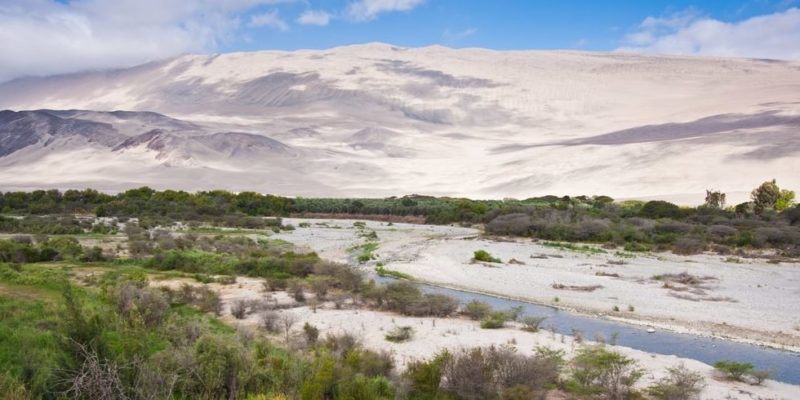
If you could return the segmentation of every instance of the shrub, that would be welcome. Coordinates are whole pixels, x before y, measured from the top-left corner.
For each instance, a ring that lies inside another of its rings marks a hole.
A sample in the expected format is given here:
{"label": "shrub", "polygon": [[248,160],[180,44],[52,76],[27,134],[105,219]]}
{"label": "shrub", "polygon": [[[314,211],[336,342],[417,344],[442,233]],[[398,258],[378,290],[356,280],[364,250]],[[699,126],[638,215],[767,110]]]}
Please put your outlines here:
{"label": "shrub", "polygon": [[412,327],[408,326],[398,326],[385,335],[385,339],[388,341],[398,343],[407,341],[411,339],[413,335],[414,331]]}
{"label": "shrub", "polygon": [[242,319],[246,317],[248,303],[244,300],[236,300],[231,307],[231,314],[237,319]]}
{"label": "shrub", "polygon": [[750,363],[743,363],[727,360],[715,362],[714,367],[718,372],[722,374],[725,379],[743,382],[748,381],[758,386],[771,376],[771,372],[764,370],[755,370],[753,365]]}
{"label": "shrub", "polygon": [[764,370],[757,370],[753,371],[749,374],[752,379],[754,385],[760,385],[762,384],[764,380],[769,379],[772,375],[770,371]]}
{"label": "shrub", "polygon": [[609,351],[601,346],[582,348],[572,360],[572,376],[579,389],[586,393],[602,393],[606,398],[614,400],[623,400],[633,393],[633,386],[642,376],[643,372],[637,365],[636,361],[613,351]]}
{"label": "shrub", "polygon": [[673,252],[677,254],[685,255],[689,255],[701,253],[705,248],[705,243],[699,239],[695,238],[685,237],[677,240],[673,246]]}
{"label": "shrub", "polygon": [[694,400],[698,399],[704,388],[704,379],[700,373],[689,370],[683,364],[676,367],[667,368],[668,375],[664,377],[648,388],[647,392],[656,399],[661,400]]}
{"label": "shrub", "polygon": [[152,328],[161,324],[167,312],[169,305],[166,300],[164,294],[160,291],[146,287],[141,287],[134,283],[123,283],[116,293],[117,313],[131,326],[136,326],[140,324],[145,327]]}
{"label": "shrub", "polygon": [[442,372],[442,384],[444,389],[462,399],[490,399],[505,396],[529,396],[524,398],[536,398],[544,394],[545,388],[554,383],[559,375],[560,361],[556,358],[539,354],[529,357],[519,354],[509,347],[489,347],[461,351],[448,356],[444,361]]}
{"label": "shrub", "polygon": [[222,313],[222,302],[218,293],[204,286],[194,290],[195,296],[195,303],[203,312],[212,312],[218,316]]}
{"label": "shrub", "polygon": [[639,213],[640,216],[648,218],[675,218],[680,217],[681,211],[677,205],[665,201],[655,200],[653,201],[649,201],[643,205]]}
{"label": "shrub", "polygon": [[420,311],[422,311],[422,315],[441,317],[446,317],[452,315],[458,309],[459,303],[456,299],[446,295],[440,294],[425,294],[421,303]]}
{"label": "shrub", "polygon": [[262,313],[261,318],[261,327],[265,329],[268,333],[276,333],[280,332],[280,328],[279,321],[280,315],[274,311],[269,310]]}
{"label": "shrub", "polygon": [[495,263],[499,263],[503,262],[501,260],[490,255],[487,251],[483,250],[478,250],[474,252],[473,260],[482,262]]}
{"label": "shrub", "polygon": [[754,366],[750,363],[743,363],[727,360],[719,361],[714,364],[714,368],[721,373],[727,380],[743,381],[745,376],[754,370]]}
{"label": "shrub", "polygon": [[523,329],[530,332],[537,332],[540,328],[541,323],[546,319],[546,317],[526,316],[520,321],[524,324]]}
{"label": "shrub", "polygon": [[481,321],[480,326],[483,329],[499,329],[504,327],[506,322],[508,322],[511,318],[508,312],[502,311],[496,311],[491,313],[485,318]]}
{"label": "shrub", "polygon": [[312,345],[316,343],[319,337],[320,332],[318,328],[306,322],[303,327],[303,333],[305,337],[307,344]]}
{"label": "shrub", "polygon": [[403,377],[410,387],[408,391],[408,397],[412,399],[436,399],[440,398],[442,390],[441,386],[444,370],[444,366],[452,356],[446,349],[428,361],[413,361],[409,363],[403,375]]}
{"label": "shrub", "polygon": [[474,299],[473,299],[464,306],[464,310],[463,312],[473,320],[479,320],[483,319],[489,315],[492,311],[492,307],[487,303]]}

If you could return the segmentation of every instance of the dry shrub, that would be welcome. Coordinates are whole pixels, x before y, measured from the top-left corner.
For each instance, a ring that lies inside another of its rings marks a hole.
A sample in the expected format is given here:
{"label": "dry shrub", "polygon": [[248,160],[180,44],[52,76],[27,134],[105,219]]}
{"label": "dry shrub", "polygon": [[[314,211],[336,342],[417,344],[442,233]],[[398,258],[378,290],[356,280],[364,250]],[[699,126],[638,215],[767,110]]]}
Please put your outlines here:
{"label": "dry shrub", "polygon": [[705,242],[697,238],[687,237],[678,238],[673,245],[673,252],[677,254],[684,255],[689,255],[698,254],[705,250]]}
{"label": "dry shrub", "polygon": [[236,300],[231,307],[231,314],[237,319],[242,319],[246,317],[248,309],[248,302],[245,300]]}
{"label": "dry shrub", "polygon": [[647,392],[656,399],[661,400],[695,400],[699,398],[705,385],[704,379],[700,373],[689,370],[682,363],[681,365],[667,369],[668,375],[664,377],[648,388]]}
{"label": "dry shrub", "polygon": [[63,394],[68,398],[102,400],[123,400],[128,398],[122,378],[120,368],[112,362],[101,358],[92,350],[80,344],[75,343],[83,361],[79,368],[71,373],[67,381],[67,389]]}
{"label": "dry shrub", "polygon": [[544,393],[545,388],[556,381],[559,373],[560,363],[560,356],[554,357],[544,355],[540,353],[530,357],[522,355],[509,347],[478,348],[454,353],[448,358],[443,367],[443,388],[463,399],[484,399],[495,398],[504,393],[511,391],[508,395],[521,392],[529,393],[531,399]]}
{"label": "dry shrub", "polygon": [[567,290],[587,292],[591,292],[604,287],[601,285],[567,285],[559,283],[552,283],[551,287],[558,290]]}
{"label": "dry shrub", "polygon": [[131,326],[135,326],[141,324],[146,327],[151,328],[155,327],[161,324],[169,307],[169,305],[162,291],[146,287],[141,287],[134,283],[123,283],[116,292],[116,299],[117,311],[122,318]]}
{"label": "dry shrub", "polygon": [[277,312],[269,310],[270,311],[264,311],[261,315],[261,327],[265,329],[268,333],[276,333],[280,331],[279,320],[280,316]]}

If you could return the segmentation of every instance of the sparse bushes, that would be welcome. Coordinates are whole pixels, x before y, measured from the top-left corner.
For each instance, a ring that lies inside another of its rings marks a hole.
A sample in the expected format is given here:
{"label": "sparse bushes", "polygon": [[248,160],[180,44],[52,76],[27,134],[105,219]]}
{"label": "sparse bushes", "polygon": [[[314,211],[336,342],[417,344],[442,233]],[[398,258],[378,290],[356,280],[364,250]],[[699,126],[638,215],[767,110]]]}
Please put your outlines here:
{"label": "sparse bushes", "polygon": [[371,289],[365,294],[365,298],[373,301],[377,306],[406,315],[421,316],[430,316],[445,317],[453,314],[458,308],[458,301],[448,296],[437,294],[424,294],[412,283],[404,281],[396,281],[382,287],[375,287]]}
{"label": "sparse bushes", "polygon": [[556,382],[561,364],[560,358],[538,354],[530,357],[519,354],[507,347],[490,347],[465,350],[451,354],[446,353],[438,360],[432,361],[441,365],[440,384],[444,390],[462,399],[489,399],[515,395],[529,395],[524,398],[535,398],[545,393],[545,388]]}

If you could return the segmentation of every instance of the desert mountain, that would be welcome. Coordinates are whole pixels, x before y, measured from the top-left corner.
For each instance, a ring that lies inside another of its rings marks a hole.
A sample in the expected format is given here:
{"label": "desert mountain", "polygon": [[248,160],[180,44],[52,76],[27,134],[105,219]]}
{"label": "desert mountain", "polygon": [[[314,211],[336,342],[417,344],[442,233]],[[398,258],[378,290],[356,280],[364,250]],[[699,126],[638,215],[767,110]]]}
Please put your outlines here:
{"label": "desert mountain", "polygon": [[139,185],[188,189],[222,188],[310,196],[379,196],[412,193],[500,198],[555,194],[606,194],[616,197],[664,197],[699,202],[706,187],[735,193],[776,177],[784,187],[800,188],[800,62],[555,51],[500,51],[435,47],[411,49],[371,44],[313,51],[237,53],[214,55],[188,55],[127,69],[21,79],[0,84],[0,122],[0,190],[42,187],[93,187],[112,191]]}

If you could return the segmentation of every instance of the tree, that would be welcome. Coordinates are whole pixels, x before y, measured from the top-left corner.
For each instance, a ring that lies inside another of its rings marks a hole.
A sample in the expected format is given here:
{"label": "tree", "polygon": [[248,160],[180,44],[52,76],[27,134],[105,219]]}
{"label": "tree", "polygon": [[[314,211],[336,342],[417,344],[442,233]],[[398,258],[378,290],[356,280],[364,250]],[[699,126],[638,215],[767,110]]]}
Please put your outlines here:
{"label": "tree", "polygon": [[709,208],[718,209],[724,209],[726,202],[726,194],[720,191],[711,189],[712,190],[706,190],[705,206]]}
{"label": "tree", "polygon": [[754,204],[755,212],[760,213],[766,210],[773,209],[781,196],[781,191],[774,179],[770,181],[765,182],[751,192],[751,198]]}

